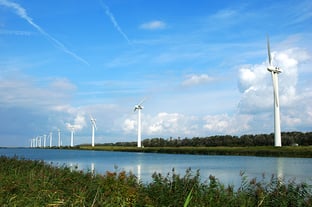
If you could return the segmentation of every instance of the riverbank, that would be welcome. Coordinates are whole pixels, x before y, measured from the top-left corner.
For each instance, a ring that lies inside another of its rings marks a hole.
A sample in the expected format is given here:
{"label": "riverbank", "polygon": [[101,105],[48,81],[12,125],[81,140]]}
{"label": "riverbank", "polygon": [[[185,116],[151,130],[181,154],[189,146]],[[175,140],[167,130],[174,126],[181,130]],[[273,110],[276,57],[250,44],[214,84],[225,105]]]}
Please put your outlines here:
{"label": "riverbank", "polygon": [[90,172],[75,171],[67,167],[54,167],[41,161],[22,160],[16,157],[10,158],[2,156],[0,159],[0,206],[114,206],[182,206],[188,201],[190,201],[188,206],[258,206],[312,206],[312,187],[304,183],[295,183],[295,180],[287,181],[272,177],[268,183],[263,180],[249,179],[243,173],[241,174],[242,180],[241,185],[235,188],[232,186],[226,186],[214,176],[210,176],[206,182],[202,182],[198,171],[194,172],[187,170],[184,175],[178,175],[173,171],[164,176],[156,173],[152,175],[153,181],[145,184],[141,183],[133,174],[122,171],[111,172],[107,172],[103,175],[94,174]]}
{"label": "riverbank", "polygon": [[312,146],[297,146],[275,147],[262,146],[258,147],[145,147],[141,148],[126,146],[98,146],[92,147],[89,145],[82,145],[75,147],[76,149],[89,150],[117,151],[133,152],[156,153],[182,154],[187,154],[210,155],[224,155],[247,156],[256,156],[279,157],[291,157],[312,158]]}

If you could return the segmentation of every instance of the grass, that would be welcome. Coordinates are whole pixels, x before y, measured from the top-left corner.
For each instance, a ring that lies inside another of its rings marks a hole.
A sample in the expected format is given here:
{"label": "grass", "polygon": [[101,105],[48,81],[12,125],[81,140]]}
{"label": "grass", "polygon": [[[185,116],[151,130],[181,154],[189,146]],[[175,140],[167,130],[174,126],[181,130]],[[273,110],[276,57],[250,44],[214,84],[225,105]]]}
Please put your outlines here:
{"label": "grass", "polygon": [[294,147],[290,146],[280,147],[270,147],[266,146],[252,147],[146,147],[142,148],[121,146],[96,146],[92,148],[90,145],[83,145],[76,147],[84,150],[94,150],[117,151],[139,152],[143,152],[150,153],[148,152],[163,153],[186,154],[218,155],[235,155],[258,156],[264,156],[287,157],[295,157],[312,158],[312,146],[302,146]]}
{"label": "grass", "polygon": [[4,207],[9,206],[111,206],[146,206],[150,207],[155,206],[208,206],[292,206],[312,206],[312,187],[304,183],[297,183],[293,180],[285,181],[272,176],[270,181],[266,182],[264,178],[261,180],[249,179],[241,172],[242,181],[241,185],[236,188],[233,186],[224,186],[215,176],[210,176],[207,181],[201,181],[199,171],[194,172],[189,168],[183,176],[175,173],[174,169],[166,175],[155,173],[152,176],[152,182],[144,184],[138,181],[134,175],[123,171],[107,172],[103,175],[94,174],[90,172],[85,173],[81,171],[72,171],[65,166],[61,167],[53,167],[41,161],[33,161],[16,158],[0,157],[0,206]]}

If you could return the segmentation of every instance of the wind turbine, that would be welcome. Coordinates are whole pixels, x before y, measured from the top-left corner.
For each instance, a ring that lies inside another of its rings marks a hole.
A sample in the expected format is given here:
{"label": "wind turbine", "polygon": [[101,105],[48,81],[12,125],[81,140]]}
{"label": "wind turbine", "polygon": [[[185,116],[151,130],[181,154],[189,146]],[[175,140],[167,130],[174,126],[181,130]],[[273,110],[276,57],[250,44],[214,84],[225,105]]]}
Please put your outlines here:
{"label": "wind turbine", "polygon": [[59,128],[58,130],[58,146],[60,149],[61,145],[61,132]]}
{"label": "wind turbine", "polygon": [[49,134],[50,148],[52,148],[52,137],[53,135],[51,131]]}
{"label": "wind turbine", "polygon": [[92,127],[92,134],[91,139],[92,143],[92,147],[94,147],[94,142],[95,138],[94,133],[95,135],[95,130],[97,129],[96,124],[96,119],[94,119],[90,114],[90,118]]}
{"label": "wind turbine", "polygon": [[45,149],[46,145],[46,137],[47,137],[45,133],[43,136],[43,146]]}
{"label": "wind turbine", "polygon": [[74,133],[75,127],[74,126],[70,126],[71,132],[71,142],[70,146],[73,147],[74,145]]}
{"label": "wind turbine", "polygon": [[269,65],[267,69],[271,73],[273,85],[274,103],[274,134],[275,132],[274,139],[274,146],[277,147],[281,147],[282,145],[281,140],[281,136],[280,117],[279,99],[278,86],[278,74],[282,72],[278,67],[272,65],[272,59],[270,50],[270,46],[269,37],[267,37],[267,43],[268,55]]}
{"label": "wind turbine", "polygon": [[38,139],[37,142],[37,146],[41,148],[41,138],[43,137],[39,136],[36,138]]}
{"label": "wind turbine", "polygon": [[137,122],[138,130],[137,146],[137,147],[141,147],[141,111],[144,107],[142,105],[145,100],[145,97],[139,104],[135,105],[134,110],[134,111],[138,110],[138,124]]}

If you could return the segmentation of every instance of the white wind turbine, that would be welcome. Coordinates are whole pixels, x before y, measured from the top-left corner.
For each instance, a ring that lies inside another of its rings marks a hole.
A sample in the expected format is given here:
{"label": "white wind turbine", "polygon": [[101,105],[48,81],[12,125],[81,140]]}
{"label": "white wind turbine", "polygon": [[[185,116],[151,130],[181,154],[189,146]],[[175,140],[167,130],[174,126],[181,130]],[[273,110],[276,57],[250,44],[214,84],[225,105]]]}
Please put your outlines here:
{"label": "white wind turbine", "polygon": [[43,136],[43,146],[45,149],[46,145],[46,141],[47,135],[45,133]]}
{"label": "white wind turbine", "polygon": [[142,105],[145,100],[145,97],[139,104],[135,105],[134,110],[134,111],[138,110],[138,124],[137,122],[138,130],[137,146],[137,147],[141,147],[141,111],[144,107]]}
{"label": "white wind turbine", "polygon": [[267,43],[268,55],[269,65],[267,69],[271,74],[273,83],[274,99],[274,134],[275,132],[274,141],[274,146],[276,147],[280,147],[282,146],[281,139],[281,135],[280,116],[279,100],[278,85],[278,74],[282,72],[278,67],[272,65],[272,59],[270,50],[270,46],[269,37],[267,37]]}
{"label": "white wind turbine", "polygon": [[50,148],[52,148],[52,140],[53,136],[52,138],[53,135],[51,131],[49,134]]}
{"label": "white wind turbine", "polygon": [[37,138],[37,146],[41,148],[42,147],[41,143],[42,144],[41,142],[42,138],[43,137],[39,136]]}
{"label": "white wind turbine", "polygon": [[73,147],[74,145],[74,134],[75,126],[71,126],[69,127],[71,131],[71,139],[70,142],[71,140],[70,146]]}
{"label": "white wind turbine", "polygon": [[58,147],[61,147],[61,132],[59,128],[58,131]]}
{"label": "white wind turbine", "polygon": [[96,119],[94,119],[90,114],[90,118],[92,127],[92,134],[91,139],[92,143],[92,147],[94,147],[95,133],[96,128],[97,130],[96,123]]}

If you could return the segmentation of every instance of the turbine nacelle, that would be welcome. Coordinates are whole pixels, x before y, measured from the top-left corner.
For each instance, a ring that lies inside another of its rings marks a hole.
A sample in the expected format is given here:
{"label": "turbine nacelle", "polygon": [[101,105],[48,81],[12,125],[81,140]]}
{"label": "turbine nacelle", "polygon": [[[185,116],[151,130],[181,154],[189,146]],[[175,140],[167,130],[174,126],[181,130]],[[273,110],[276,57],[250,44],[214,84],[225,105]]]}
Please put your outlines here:
{"label": "turbine nacelle", "polygon": [[90,114],[90,118],[92,126],[97,130],[96,123],[96,119],[94,119]]}
{"label": "turbine nacelle", "polygon": [[134,110],[134,111],[138,110],[142,110],[144,107],[140,105],[135,105]]}
{"label": "turbine nacelle", "polygon": [[281,71],[279,67],[275,67],[270,65],[271,66],[268,66],[267,70],[270,72],[277,73],[278,74],[282,72],[282,69]]}
{"label": "turbine nacelle", "polygon": [[75,130],[75,126],[71,126],[69,127],[70,131],[74,132]]}

